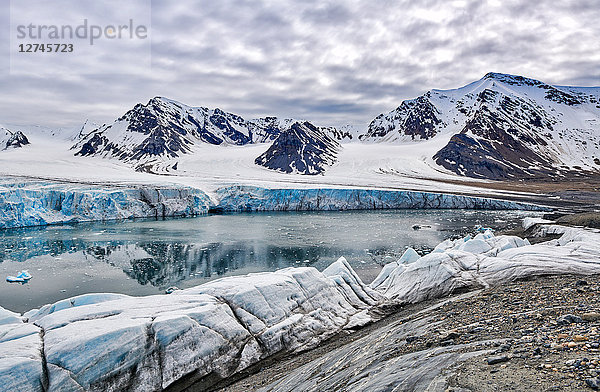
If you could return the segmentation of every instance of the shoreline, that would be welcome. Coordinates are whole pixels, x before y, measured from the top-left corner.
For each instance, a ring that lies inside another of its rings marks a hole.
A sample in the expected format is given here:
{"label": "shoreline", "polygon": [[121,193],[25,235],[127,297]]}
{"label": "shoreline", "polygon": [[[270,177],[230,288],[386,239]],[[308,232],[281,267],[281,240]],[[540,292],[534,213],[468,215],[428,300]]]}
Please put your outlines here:
{"label": "shoreline", "polygon": [[[359,340],[386,333],[391,324],[406,322],[425,313],[434,319],[446,318],[438,309],[444,304],[455,304],[461,301],[479,301],[478,306],[458,306],[463,313],[473,309],[481,310],[489,318],[491,312],[488,298],[498,298],[496,293],[501,292],[512,298],[507,302],[528,308],[524,302],[532,297],[518,295],[524,286],[530,290],[538,288],[560,292],[574,288],[580,294],[590,287],[594,287],[592,292],[600,292],[600,275],[548,275],[507,282],[487,288],[408,305],[386,310],[386,315],[379,320],[360,329],[341,332],[312,350],[265,359],[231,378],[219,382],[207,390],[195,385],[173,391],[195,392],[205,390],[209,391],[230,392],[265,389],[281,380],[303,366],[308,367],[331,352]],[[570,347],[568,342],[557,345],[539,342],[532,354],[514,349],[511,345],[523,337],[517,321],[510,319],[515,326],[489,338],[507,340],[507,344],[495,344],[494,354],[499,354],[499,363],[512,361],[512,365],[482,366],[479,357],[453,367],[447,378],[450,391],[476,391],[489,392],[508,389],[522,389],[578,391],[583,389],[594,390],[600,388],[600,334],[594,335],[594,348],[590,350],[595,356],[594,362],[585,378],[579,366],[573,367],[574,363],[580,363],[582,358],[578,359],[581,343],[590,340],[582,335],[565,334],[567,328],[561,329],[562,340],[579,338],[577,346]],[[496,235],[514,235],[528,240],[533,244],[545,242],[562,236],[557,234],[547,234],[542,237],[535,236],[539,223],[527,229],[515,229],[500,232]],[[569,226],[575,226],[585,218],[586,227],[597,227],[600,220],[600,213],[565,214],[558,220]],[[544,304],[538,306],[553,313],[554,319],[560,319],[556,312],[561,308],[564,314],[581,314],[584,308],[580,305],[576,307],[569,305],[556,306],[553,296],[546,295]],[[595,300],[592,306],[588,305],[586,314],[595,313],[587,322],[595,328],[600,328],[600,300]],[[462,320],[454,321],[458,324],[444,329],[454,331],[466,324],[474,330],[481,321],[469,323]],[[424,345],[407,348],[406,353],[414,353],[435,345],[429,341]],[[547,320],[553,328],[560,322]],[[548,332],[538,324],[533,329]],[[547,334],[541,338],[543,342],[549,340]],[[449,346],[462,343],[452,341]],[[428,337],[436,339],[433,333]],[[524,388],[523,382],[530,386]],[[591,388],[591,384],[599,386]]]}
{"label": "shoreline", "polygon": [[[562,276],[541,276],[531,279],[505,283],[485,289],[402,307],[385,318],[352,333],[342,332],[315,349],[285,356],[256,364],[241,377],[224,381],[207,390],[227,392],[250,390],[292,390],[290,382],[297,381],[293,376],[302,373],[326,390],[328,375],[313,372],[337,353],[350,353],[353,345],[373,346],[383,357],[389,348],[379,347],[377,337],[391,333],[394,329],[415,320],[428,319],[435,326],[416,336],[408,336],[395,347],[395,356],[413,354],[436,348],[451,349],[456,346],[463,354],[473,351],[468,345],[476,344],[486,348],[486,353],[449,365],[445,378],[451,390],[488,391],[516,389],[521,390],[552,390],[577,391],[589,389],[585,381],[600,376],[600,350],[598,350],[600,321],[600,275],[579,276],[566,275]],[[343,372],[365,359],[348,357],[348,363],[336,370]],[[584,318],[581,322],[561,323],[561,317],[570,314]],[[348,384],[337,386],[351,388],[352,374],[346,374]],[[190,392],[204,390],[199,386],[192,386],[184,390]],[[499,363],[488,366],[488,359],[498,357]],[[555,300],[558,294],[565,301],[558,305]],[[392,359],[376,358],[384,364]]]}

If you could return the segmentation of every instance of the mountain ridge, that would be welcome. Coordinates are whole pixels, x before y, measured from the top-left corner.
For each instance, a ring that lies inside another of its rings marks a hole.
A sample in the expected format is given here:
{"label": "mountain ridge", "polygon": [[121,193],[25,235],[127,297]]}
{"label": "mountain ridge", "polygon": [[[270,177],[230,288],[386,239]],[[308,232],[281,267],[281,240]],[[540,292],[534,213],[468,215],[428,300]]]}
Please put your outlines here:
{"label": "mountain ridge", "polygon": [[[194,107],[163,97],[154,97],[146,104],[138,104],[110,124],[105,124],[83,136],[73,147],[75,155],[111,157],[133,164],[137,170],[155,172],[156,164],[160,160],[177,158],[192,151],[192,146],[201,143],[217,145],[225,144],[242,146],[252,144],[273,142],[282,132],[297,121],[290,119],[281,119],[272,116],[247,120],[235,114],[224,111],[218,108]],[[349,133],[339,132],[336,128],[328,127],[321,130],[341,138],[348,137]],[[169,169],[176,170],[176,164]]]}
{"label": "mountain ridge", "polygon": [[[354,127],[320,127],[304,120],[282,119],[271,116],[249,120],[219,108],[193,107],[165,97],[155,96],[145,104],[139,103],[112,122],[98,126],[87,121],[68,138],[74,142],[71,148],[76,156],[95,156],[118,159],[138,170],[158,174],[175,174],[181,157],[199,152],[196,147],[204,144],[242,146],[253,144],[270,144],[267,151],[254,150],[253,164],[285,173],[312,174],[323,173],[336,163],[344,142],[416,145],[427,140],[427,147],[414,157],[435,170],[467,177],[498,180],[547,179],[554,180],[600,174],[600,87],[553,86],[538,80],[521,76],[491,72],[477,80],[459,88],[445,90],[433,89],[415,98],[402,101],[395,110],[378,115],[363,132]],[[0,136],[0,149],[25,145],[30,141],[22,131],[17,134],[6,129]],[[32,135],[60,136],[64,138],[67,132],[49,129],[37,130],[32,130]],[[394,172],[394,168],[382,167],[378,172]],[[294,132],[285,133],[294,126]]]}
{"label": "mountain ridge", "polygon": [[417,142],[421,140],[434,140],[442,135],[452,135],[431,158],[437,165],[463,176],[501,180],[508,179],[582,176],[600,173],[600,88],[560,87],[549,85],[537,80],[516,75],[488,73],[480,80],[454,90],[431,90],[417,98],[403,101],[400,106],[386,114],[379,115],[370,123],[367,132],[359,138],[364,141],[394,142]]}
{"label": "mountain ridge", "polygon": [[23,132],[19,131],[12,131],[7,128],[0,126],[0,150],[6,150],[12,148],[19,148],[24,146],[30,144],[28,139]]}

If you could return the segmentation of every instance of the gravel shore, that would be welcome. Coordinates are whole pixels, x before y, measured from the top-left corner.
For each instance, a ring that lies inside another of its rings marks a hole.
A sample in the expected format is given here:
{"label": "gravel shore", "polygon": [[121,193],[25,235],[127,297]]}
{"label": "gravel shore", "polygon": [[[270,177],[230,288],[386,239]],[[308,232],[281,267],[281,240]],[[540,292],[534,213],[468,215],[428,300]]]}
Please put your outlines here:
{"label": "gravel shore", "polygon": [[[459,365],[450,379],[450,385],[474,391],[520,390],[525,391],[579,391],[587,388],[591,390],[600,387],[600,353],[598,349],[600,342],[600,295],[600,276],[578,277],[564,276],[560,277],[547,277],[529,281],[512,283],[486,290],[471,298],[449,303],[440,309],[440,317],[446,317],[442,328],[456,332],[452,345],[480,340],[507,339],[490,356],[468,360]],[[427,337],[424,344],[435,343],[432,337]]]}
{"label": "gravel shore", "polygon": [[[275,358],[252,368],[232,385],[219,385],[222,391],[275,390],[281,389],[277,382],[299,370],[306,370],[333,353],[348,350],[354,345],[363,345],[368,342],[372,353],[383,366],[391,357],[400,358],[412,353],[429,353],[433,349],[451,349],[458,353],[482,353],[449,365],[444,371],[445,382],[450,391],[498,391],[505,390],[528,391],[571,391],[592,390],[600,388],[600,276],[554,276],[515,282],[437,301],[431,301],[398,309],[389,316],[363,329],[334,338],[314,350],[291,356]],[[384,335],[403,326],[407,327],[420,319],[427,322],[429,327],[406,332],[395,347],[376,347],[378,341],[370,338]],[[338,383],[334,389],[323,383],[321,390],[345,389]],[[328,375],[310,375],[316,378]]]}

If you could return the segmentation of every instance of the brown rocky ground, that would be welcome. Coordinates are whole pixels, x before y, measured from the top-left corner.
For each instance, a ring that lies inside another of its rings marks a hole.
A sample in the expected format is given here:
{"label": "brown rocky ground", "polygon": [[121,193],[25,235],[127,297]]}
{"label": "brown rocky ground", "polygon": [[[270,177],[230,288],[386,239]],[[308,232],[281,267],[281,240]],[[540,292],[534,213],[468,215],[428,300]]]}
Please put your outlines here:
{"label": "brown rocky ground", "polygon": [[505,197],[508,199],[539,203],[572,212],[577,212],[588,211],[595,208],[600,209],[600,175],[577,178],[571,178],[567,180],[561,179],[550,180],[544,179],[536,179],[512,181],[497,181],[475,182],[466,178],[463,180],[450,180],[441,182],[453,184],[472,186],[482,189],[509,191],[519,193],[529,193],[534,195],[531,198],[525,197],[521,194],[515,194],[514,197]]}
{"label": "brown rocky ground", "polygon": [[485,358],[476,358],[466,361],[453,370],[454,374],[449,381],[451,385],[473,391],[519,390],[524,391],[577,391],[594,386],[600,386],[600,331],[600,276],[578,277],[561,277],[547,277],[529,281],[516,282],[485,290],[476,296],[460,301],[448,303],[440,310],[447,315],[443,328],[457,332],[454,345],[475,340],[507,339],[505,343],[499,345],[494,354]]}
{"label": "brown rocky ground", "polygon": [[[428,308],[425,315],[436,323],[424,334],[409,335],[393,351],[395,357],[439,347],[466,347],[476,345],[491,351],[484,355],[472,358],[448,368],[450,391],[576,391],[597,389],[600,385],[600,276],[561,276],[509,283],[452,299],[423,303],[402,308],[383,320],[351,334],[343,334],[308,352],[273,359],[251,369],[233,384],[221,385],[217,389],[225,391],[244,391],[257,390],[278,380],[296,369],[336,350],[344,350],[345,345],[351,345],[368,336],[379,336],[419,316],[419,311]],[[436,302],[442,305],[431,307]]]}

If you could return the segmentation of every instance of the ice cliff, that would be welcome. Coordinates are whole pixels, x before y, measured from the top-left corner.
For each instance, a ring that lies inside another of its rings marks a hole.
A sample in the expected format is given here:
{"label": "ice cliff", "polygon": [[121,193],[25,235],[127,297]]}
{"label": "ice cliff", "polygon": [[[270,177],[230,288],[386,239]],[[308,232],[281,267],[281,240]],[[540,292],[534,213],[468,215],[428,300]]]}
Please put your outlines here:
{"label": "ice cliff", "polygon": [[0,229],[86,221],[101,221],[131,218],[186,217],[207,213],[211,207],[225,211],[316,211],[370,209],[466,209],[549,210],[544,207],[526,203],[486,198],[413,191],[392,191],[361,189],[275,189],[236,185],[219,188],[216,192],[217,203],[213,202],[202,190],[178,185],[168,186],[132,185],[114,186],[92,185],[46,181],[8,180],[0,180]]}
{"label": "ice cliff", "polygon": [[[600,274],[600,231],[547,225],[543,232],[563,233],[559,239],[534,245],[514,236],[496,236],[490,231],[456,240],[443,242],[430,254],[420,258],[410,251],[398,261],[390,264],[370,286],[363,283],[342,257],[322,272],[310,267],[285,269],[275,272],[225,278],[168,295],[141,297],[105,294],[91,294],[73,298],[19,315],[0,308],[0,384],[8,390],[36,391],[87,390],[97,391],[132,390],[148,391],[159,390],[178,383],[203,380],[206,384],[231,375],[269,356],[311,348],[344,329],[353,328],[375,319],[387,305],[411,303],[446,295],[456,291],[477,288],[520,278],[551,274]],[[403,373],[390,371],[401,378]]]}
{"label": "ice cliff", "polygon": [[217,194],[220,201],[218,207],[226,211],[327,211],[373,209],[460,209],[519,210],[547,210],[547,208],[531,204],[504,200],[438,193],[411,191],[399,191],[364,189],[276,189],[247,186],[230,186],[218,189]]}
{"label": "ice cliff", "polygon": [[210,198],[203,192],[196,189],[184,187],[122,186],[124,187],[92,186],[40,181],[0,181],[0,229],[31,226],[36,226],[68,222],[99,221],[129,218],[192,216],[208,212]]}

